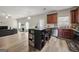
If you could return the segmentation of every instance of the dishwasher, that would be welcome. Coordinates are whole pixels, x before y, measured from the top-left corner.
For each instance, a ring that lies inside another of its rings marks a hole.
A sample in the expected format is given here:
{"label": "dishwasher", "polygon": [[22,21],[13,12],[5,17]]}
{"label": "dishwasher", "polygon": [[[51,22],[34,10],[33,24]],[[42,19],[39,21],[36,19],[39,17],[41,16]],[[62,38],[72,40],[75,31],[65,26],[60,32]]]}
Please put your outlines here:
{"label": "dishwasher", "polygon": [[57,37],[58,37],[58,29],[57,28],[53,28],[52,31],[52,36]]}

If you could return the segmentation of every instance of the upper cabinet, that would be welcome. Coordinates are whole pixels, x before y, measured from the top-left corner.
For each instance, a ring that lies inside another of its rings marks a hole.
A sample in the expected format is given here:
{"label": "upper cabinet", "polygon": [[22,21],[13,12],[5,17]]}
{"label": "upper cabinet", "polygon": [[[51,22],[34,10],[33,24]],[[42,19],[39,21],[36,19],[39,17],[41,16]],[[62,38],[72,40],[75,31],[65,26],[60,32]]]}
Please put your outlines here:
{"label": "upper cabinet", "polygon": [[79,23],[79,8],[74,9],[76,10],[71,10],[71,23]]}
{"label": "upper cabinet", "polygon": [[48,14],[47,17],[47,23],[50,24],[56,24],[57,22],[57,13],[53,13],[55,14]]}

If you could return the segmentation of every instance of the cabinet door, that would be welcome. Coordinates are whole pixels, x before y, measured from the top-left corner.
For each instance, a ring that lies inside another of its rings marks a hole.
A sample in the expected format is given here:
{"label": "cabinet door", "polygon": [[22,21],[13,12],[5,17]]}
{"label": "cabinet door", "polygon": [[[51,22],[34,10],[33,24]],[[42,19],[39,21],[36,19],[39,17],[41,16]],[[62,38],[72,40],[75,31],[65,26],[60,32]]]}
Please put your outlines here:
{"label": "cabinet door", "polygon": [[56,24],[57,22],[57,13],[53,14],[47,15],[47,23],[50,24]]}
{"label": "cabinet door", "polygon": [[49,15],[47,17],[47,22],[48,24],[52,24],[52,17],[53,16]]}
{"label": "cabinet door", "polygon": [[73,39],[73,30],[69,29],[64,29],[64,38],[71,39]]}
{"label": "cabinet door", "polygon": [[73,39],[74,36],[73,31],[74,30],[68,29],[58,29],[58,36],[62,38],[71,39]]}
{"label": "cabinet door", "polygon": [[79,7],[78,9],[78,17],[77,15],[78,19],[77,20],[79,24]]}
{"label": "cabinet door", "polygon": [[57,14],[54,14],[52,19],[53,21],[53,23],[57,23]]}
{"label": "cabinet door", "polygon": [[77,9],[71,11],[71,23],[79,23],[79,8],[75,8]]}
{"label": "cabinet door", "polygon": [[63,37],[63,30],[62,29],[58,29],[58,37]]}
{"label": "cabinet door", "polygon": [[71,23],[75,23],[75,10],[72,10],[71,13]]}
{"label": "cabinet door", "polygon": [[76,9],[74,13],[75,13],[74,16],[75,16],[74,21],[75,19],[75,23],[78,23],[78,9]]}

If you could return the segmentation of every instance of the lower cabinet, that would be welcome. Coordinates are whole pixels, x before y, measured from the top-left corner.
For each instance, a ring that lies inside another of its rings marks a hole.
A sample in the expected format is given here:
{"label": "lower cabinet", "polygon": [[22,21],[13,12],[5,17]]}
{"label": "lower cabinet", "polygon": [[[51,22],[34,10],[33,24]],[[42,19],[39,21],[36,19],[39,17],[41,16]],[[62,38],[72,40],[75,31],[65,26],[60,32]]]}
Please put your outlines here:
{"label": "lower cabinet", "polygon": [[40,50],[42,49],[46,42],[47,41],[49,40],[52,32],[51,31],[53,30],[49,29],[47,30],[45,29],[43,30],[35,30],[34,35],[34,47]]}
{"label": "lower cabinet", "polygon": [[58,36],[62,38],[71,39],[75,38],[74,37],[74,35],[73,32],[75,32],[71,29],[58,29]]}
{"label": "lower cabinet", "polygon": [[35,30],[35,38],[34,45],[35,43],[34,47],[40,50],[42,49],[45,43],[45,36],[43,31],[45,30]]}

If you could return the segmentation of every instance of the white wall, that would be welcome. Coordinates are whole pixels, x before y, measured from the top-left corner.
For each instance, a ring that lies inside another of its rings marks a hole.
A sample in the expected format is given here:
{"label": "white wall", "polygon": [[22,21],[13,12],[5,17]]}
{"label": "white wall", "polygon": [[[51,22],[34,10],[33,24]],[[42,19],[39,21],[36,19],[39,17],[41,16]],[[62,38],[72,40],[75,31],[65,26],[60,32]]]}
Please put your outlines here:
{"label": "white wall", "polygon": [[46,15],[39,15],[35,16],[31,16],[33,17],[29,20],[29,24],[30,28],[35,28],[36,25],[37,27],[39,20],[44,20],[44,24],[47,24],[47,19]]}
{"label": "white wall", "polygon": [[[37,26],[39,20],[44,20],[45,25],[47,22],[47,16],[45,15],[38,15],[34,16],[31,16],[31,19],[28,20],[27,18],[21,18],[17,20],[17,23],[21,22],[19,23],[24,24],[27,22],[29,23],[29,28],[32,29],[36,27],[34,26]],[[19,28],[19,25],[18,26]]]}
{"label": "white wall", "polygon": [[16,28],[17,28],[17,23],[16,19],[10,18],[6,19],[5,17],[1,17],[0,15],[0,26],[8,26],[9,29],[11,26],[11,29]]}

